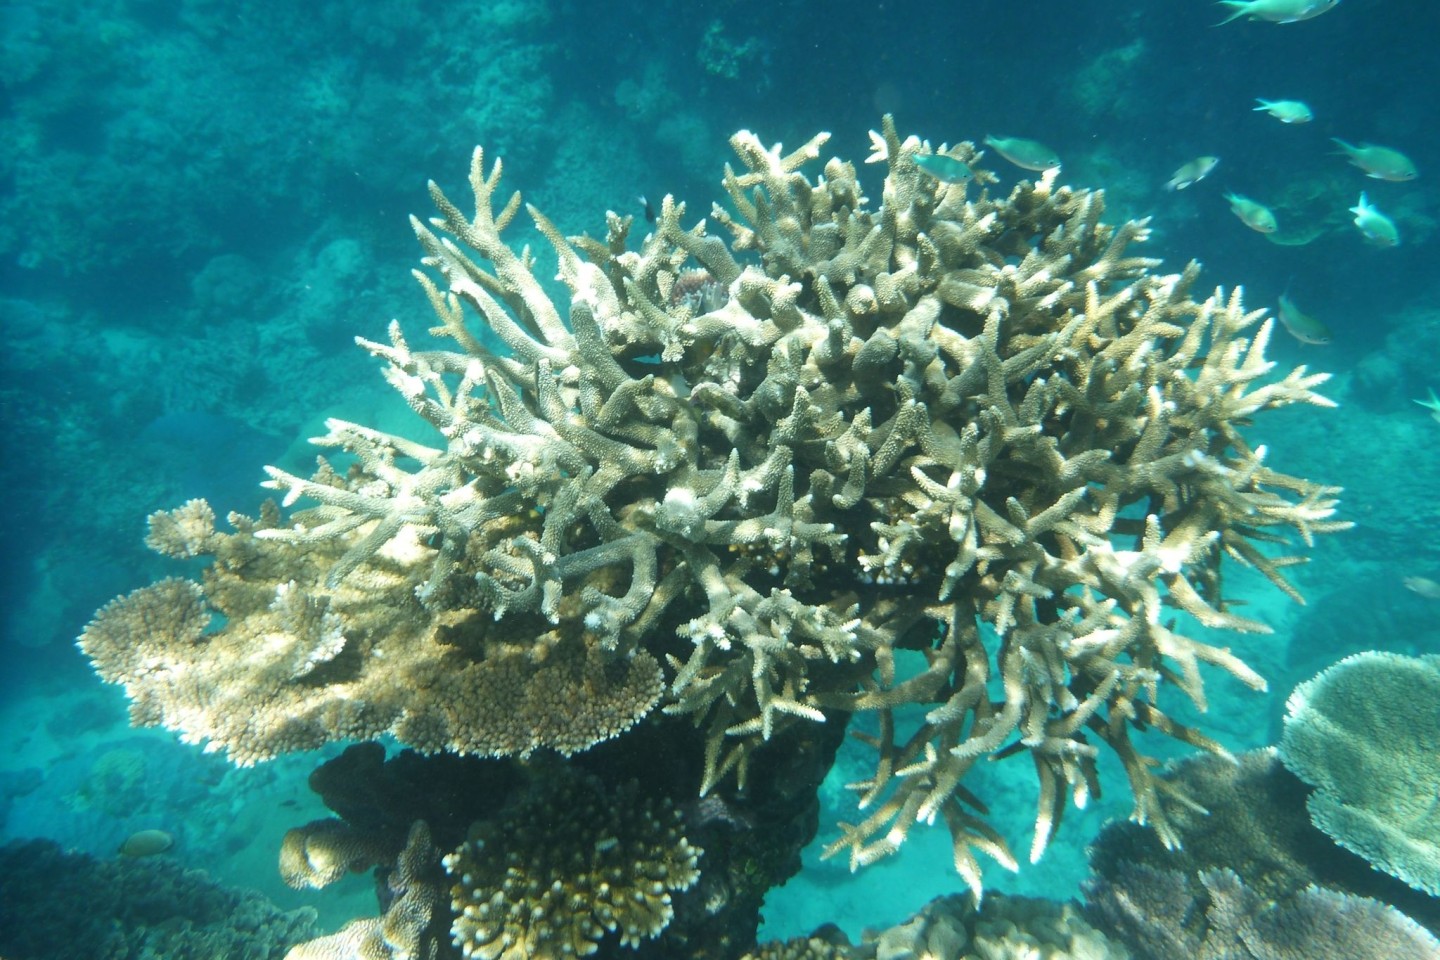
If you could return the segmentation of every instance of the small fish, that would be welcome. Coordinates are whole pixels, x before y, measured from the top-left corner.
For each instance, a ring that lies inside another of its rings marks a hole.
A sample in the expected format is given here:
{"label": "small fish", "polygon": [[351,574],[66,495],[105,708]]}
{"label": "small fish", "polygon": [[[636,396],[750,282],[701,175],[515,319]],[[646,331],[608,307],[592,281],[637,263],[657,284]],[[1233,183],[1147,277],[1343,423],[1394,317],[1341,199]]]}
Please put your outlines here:
{"label": "small fish", "polygon": [[1235,11],[1220,23],[1225,24],[1242,17],[1276,23],[1290,23],[1302,21],[1321,15],[1338,5],[1339,0],[1220,0],[1219,4]]}
{"label": "small fish", "polygon": [[1397,227],[1391,219],[1369,203],[1366,194],[1361,192],[1357,206],[1348,209],[1355,214],[1354,223],[1369,244],[1379,247],[1393,247],[1401,243]]}
{"label": "small fish", "polygon": [[137,858],[156,855],[164,852],[172,847],[174,842],[173,837],[165,831],[156,829],[148,829],[136,832],[127,838],[118,849],[118,853],[123,856]]}
{"label": "small fish", "polygon": [[1428,400],[1413,400],[1415,403],[1424,407],[1430,411],[1430,416],[1438,422],[1440,422],[1440,398],[1438,398],[1433,388],[1429,388],[1428,392],[1429,394]]}
{"label": "small fish", "polygon": [[1245,225],[1258,232],[1266,234],[1275,232],[1278,226],[1276,218],[1270,209],[1255,201],[1235,193],[1225,193],[1225,199],[1230,203],[1232,211]]}
{"label": "small fish", "polygon": [[1302,312],[1286,292],[1281,294],[1278,300],[1277,317],[1286,330],[1297,340],[1304,344],[1321,345],[1329,344],[1333,338],[1331,330],[1321,321]]}
{"label": "small fish", "polygon": [[1428,600],[1440,600],[1440,584],[1431,578],[1416,576],[1407,576],[1402,579],[1402,583],[1405,588]]}
{"label": "small fish", "polygon": [[987,135],[982,142],[991,147],[1005,159],[1014,164],[1028,170],[1040,172],[1061,167],[1061,161],[1055,151],[1036,141],[1020,138],[995,137]]}
{"label": "small fish", "polygon": [[657,214],[651,202],[643,194],[636,197],[637,202],[642,206],[645,219],[648,223],[655,223],[657,219]]}
{"label": "small fish", "polygon": [[1252,109],[1256,111],[1264,111],[1284,123],[1290,124],[1310,122],[1313,118],[1313,113],[1310,107],[1302,101],[1292,100],[1278,100],[1272,101],[1261,98],[1255,98],[1259,105]]}
{"label": "small fish", "polygon": [[1365,143],[1353,145],[1338,138],[1331,138],[1341,149],[1340,153],[1348,156],[1351,164],[1363,170],[1369,177],[1390,181],[1406,181],[1415,179],[1418,175],[1418,171],[1412,161],[1402,153],[1391,148]]}
{"label": "small fish", "polygon": [[1186,163],[1177,170],[1169,181],[1164,185],[1167,190],[1174,191],[1183,189],[1201,180],[1214,170],[1219,161],[1218,157],[1208,155],[1199,157]]}
{"label": "small fish", "polygon": [[973,173],[967,164],[955,158],[942,154],[917,154],[912,155],[914,162],[921,171],[946,184],[966,183],[973,177]]}

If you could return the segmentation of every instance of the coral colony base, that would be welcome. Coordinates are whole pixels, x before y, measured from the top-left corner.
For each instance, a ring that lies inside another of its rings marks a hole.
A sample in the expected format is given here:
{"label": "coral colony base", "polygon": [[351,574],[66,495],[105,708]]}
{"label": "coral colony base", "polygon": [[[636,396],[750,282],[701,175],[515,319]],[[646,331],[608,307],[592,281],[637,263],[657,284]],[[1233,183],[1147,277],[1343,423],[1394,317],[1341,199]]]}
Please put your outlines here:
{"label": "coral colony base", "polygon": [[[383,818],[325,796],[345,818],[308,825],[287,840],[287,875],[298,885],[390,863],[386,917],[357,923],[295,956],[424,956],[450,937],[466,956],[513,958],[638,949],[734,957],[752,945],[760,895],[799,868],[794,853],[815,834],[814,795],[849,717],[869,714],[875,771],[854,787],[859,813],[829,850],[864,866],[898,849],[915,823],[945,823],[960,876],[980,895],[979,851],[1013,869],[1017,861],[963,781],[978,760],[1026,754],[1040,783],[1031,860],[1042,854],[1067,805],[1094,793],[1102,746],[1124,763],[1137,819],[1173,845],[1172,811],[1186,802],[1131,736],[1145,729],[1221,754],[1213,739],[1171,718],[1163,701],[1181,695],[1203,709],[1202,664],[1263,689],[1264,680],[1228,651],[1179,631],[1175,610],[1208,629],[1266,630],[1231,611],[1220,577],[1226,560],[1255,568],[1291,597],[1285,538],[1336,530],[1334,489],[1271,469],[1241,433],[1259,412],[1294,403],[1328,406],[1303,366],[1277,378],[1264,354],[1274,322],[1221,292],[1195,300],[1198,264],[1168,275],[1129,248],[1147,237],[1145,222],[1102,224],[1103,194],[1056,185],[1054,170],[999,197],[975,147],[901,139],[887,116],[873,159],[887,165],[878,209],[863,196],[854,165],[833,158],[810,180],[825,134],[788,154],[744,131],[731,139],[742,168],[724,173],[730,205],[687,229],[684,206],[665,199],[654,232],[632,249],[630,219],[609,213],[606,239],[566,238],[537,210],[526,208],[557,254],[569,308],[544,294],[531,256],[501,239],[522,201],[498,193],[502,166],[474,152],[472,217],[431,184],[439,218],[413,221],[429,269],[416,273],[450,348],[418,346],[393,322],[386,343],[358,340],[435,438],[428,443],[333,419],[317,444],[344,452],[306,478],[267,468],[282,501],[220,529],[203,500],[151,516],[148,544],[172,558],[211,557],[201,582],[168,578],[105,605],[78,641],[104,680],[126,685],[135,724],[163,725],[246,766],[291,750],[391,735],[419,753],[337,759]],[[970,166],[974,187],[924,174],[914,158],[936,152]],[[457,784],[444,805],[412,768],[442,761]]]}

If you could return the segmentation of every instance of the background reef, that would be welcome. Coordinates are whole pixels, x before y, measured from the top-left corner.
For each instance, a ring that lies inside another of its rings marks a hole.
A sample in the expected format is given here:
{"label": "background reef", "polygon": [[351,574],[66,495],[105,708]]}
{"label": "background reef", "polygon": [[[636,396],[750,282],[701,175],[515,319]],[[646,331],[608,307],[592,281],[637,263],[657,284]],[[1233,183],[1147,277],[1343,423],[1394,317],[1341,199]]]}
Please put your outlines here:
{"label": "background reef", "polygon": [[[1249,306],[1267,306],[1284,288],[1336,332],[1325,349],[1276,339],[1274,359],[1336,372],[1326,391],[1342,408],[1319,418],[1282,410],[1253,434],[1287,470],[1347,488],[1342,513],[1357,530],[1319,543],[1313,564],[1294,575],[1308,606],[1269,605],[1260,584],[1239,586],[1278,636],[1235,646],[1272,684],[1269,699],[1214,682],[1204,728],[1235,751],[1278,741],[1284,697],[1295,684],[1356,650],[1434,653],[1435,598],[1403,588],[1405,576],[1440,577],[1434,537],[1436,424],[1415,403],[1436,381],[1440,294],[1433,271],[1437,111],[1433,4],[1350,0],[1316,20],[1290,25],[1238,23],[1217,30],[1211,4],[1138,5],[1123,11],[1097,0],[1044,12],[994,1],[939,15],[933,5],[720,4],[653,4],[601,18],[579,3],[275,6],[241,11],[215,3],[9,4],[0,16],[0,315],[5,333],[0,399],[6,425],[3,610],[7,730],[0,812],[6,837],[42,836],[103,856],[135,829],[161,825],[178,838],[172,856],[234,885],[259,887],[289,908],[316,902],[330,923],[373,911],[373,891],[351,876],[348,904],[297,895],[280,885],[274,861],[284,830],[324,813],[304,782],[321,757],[303,756],[241,771],[159,736],[126,729],[122,701],[96,683],[70,642],[98,606],[172,570],[143,547],[143,516],[203,496],[224,512],[258,510],[263,462],[307,475],[327,416],[388,428],[407,415],[351,338],[384,339],[386,322],[427,323],[406,268],[416,257],[405,215],[429,211],[423,178],[434,175],[458,199],[464,155],[479,142],[565,234],[603,235],[605,209],[640,216],[636,195],[674,195],[706,211],[736,128],[797,147],[818,129],[835,131],[826,153],[860,159],[882,112],[937,144],[1001,132],[1041,138],[1065,158],[1060,183],[1105,190],[1110,221],[1154,215],[1144,255],[1205,263],[1204,283],[1244,284]],[[892,923],[956,884],[947,844],[909,844],[901,858],[850,878],[842,865],[812,863],[765,908],[770,931],[786,936],[867,907],[855,925]],[[1084,840],[1124,804],[1109,796],[1069,821],[1044,863],[996,886],[1060,899],[1076,895]],[[1401,145],[1422,169],[1414,183],[1376,183],[1330,155],[1329,136]],[[1238,225],[1219,198],[1222,187],[1259,197],[1317,234],[1306,246],[1278,246]],[[998,809],[1024,812],[1002,828],[1023,851],[1034,788],[982,768],[966,783]],[[1390,251],[1363,246],[1343,213],[1361,189],[1398,219],[1405,243]],[[843,783],[864,778],[864,755],[844,752],[821,792],[820,846],[835,840]],[[1318,119],[1293,129],[1249,111],[1255,96],[1306,98]],[[1204,152],[1223,157],[1211,179],[1174,195],[1159,187],[1179,163]],[[1018,173],[990,160],[1009,188]],[[904,889],[893,901],[866,891]],[[859,170],[872,197],[880,181]]]}

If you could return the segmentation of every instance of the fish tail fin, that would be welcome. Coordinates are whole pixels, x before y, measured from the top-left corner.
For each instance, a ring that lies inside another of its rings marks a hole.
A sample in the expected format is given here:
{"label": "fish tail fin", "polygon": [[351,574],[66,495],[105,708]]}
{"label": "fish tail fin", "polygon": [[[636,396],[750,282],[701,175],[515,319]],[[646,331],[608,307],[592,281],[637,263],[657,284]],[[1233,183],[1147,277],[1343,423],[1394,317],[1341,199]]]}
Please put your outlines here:
{"label": "fish tail fin", "polygon": [[1262,98],[1254,98],[1259,105],[1251,109],[1254,111],[1262,111],[1267,109],[1270,107],[1271,103]]}
{"label": "fish tail fin", "polygon": [[1247,14],[1250,4],[1249,0],[1219,0],[1219,5],[1231,8],[1235,11],[1215,26],[1223,25],[1233,21]]}
{"label": "fish tail fin", "polygon": [[1341,150],[1334,151],[1334,155],[1351,155],[1357,148],[1353,145],[1337,137],[1331,137],[1332,142],[1339,146]]}

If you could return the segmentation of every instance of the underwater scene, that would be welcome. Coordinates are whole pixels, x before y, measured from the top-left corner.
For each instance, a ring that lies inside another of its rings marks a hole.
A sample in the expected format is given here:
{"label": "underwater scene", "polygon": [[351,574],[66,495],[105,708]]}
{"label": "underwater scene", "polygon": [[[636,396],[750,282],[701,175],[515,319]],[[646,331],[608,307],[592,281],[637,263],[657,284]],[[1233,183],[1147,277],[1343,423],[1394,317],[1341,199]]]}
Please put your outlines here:
{"label": "underwater scene", "polygon": [[1431,0],[1070,0],[363,3],[194,0],[11,0],[0,7],[0,406],[7,433],[0,528],[0,960],[380,960],[630,958],[721,960],[1295,960],[1440,960],[1440,59],[1440,7]]}

